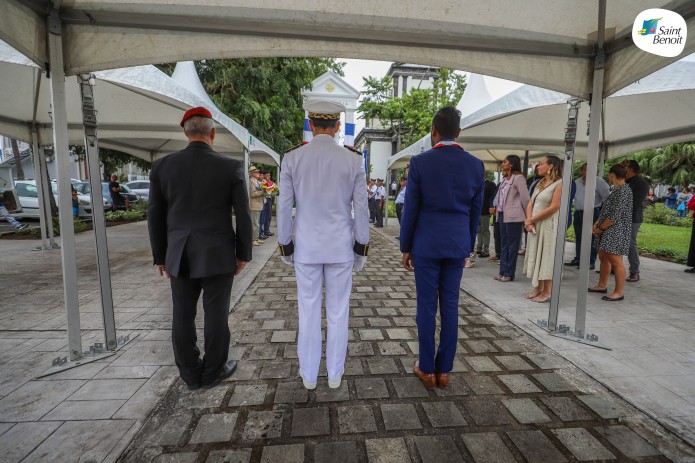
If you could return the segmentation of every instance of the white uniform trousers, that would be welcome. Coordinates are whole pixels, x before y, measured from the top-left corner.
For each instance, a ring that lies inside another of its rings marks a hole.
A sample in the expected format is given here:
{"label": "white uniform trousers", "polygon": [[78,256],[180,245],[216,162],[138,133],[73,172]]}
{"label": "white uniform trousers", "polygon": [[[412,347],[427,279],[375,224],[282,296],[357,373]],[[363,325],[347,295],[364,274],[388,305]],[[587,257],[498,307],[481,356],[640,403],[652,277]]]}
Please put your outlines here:
{"label": "white uniform trousers", "polygon": [[299,317],[298,356],[301,374],[309,383],[317,380],[322,351],[322,335],[321,331],[322,309],[322,288],[325,281],[326,295],[326,316],[327,322],[326,359],[328,378],[334,381],[343,375],[348,339],[349,304],[352,287],[352,273],[353,261],[343,263],[323,264],[304,264],[295,262],[296,277],[298,292]]}

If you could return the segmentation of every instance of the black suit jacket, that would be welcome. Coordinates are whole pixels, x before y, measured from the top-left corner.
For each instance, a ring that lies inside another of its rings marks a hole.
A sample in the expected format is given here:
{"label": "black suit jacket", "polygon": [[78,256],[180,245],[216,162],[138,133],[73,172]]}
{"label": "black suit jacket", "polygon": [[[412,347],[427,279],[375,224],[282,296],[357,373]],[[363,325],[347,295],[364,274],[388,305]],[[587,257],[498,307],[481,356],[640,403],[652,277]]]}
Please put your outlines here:
{"label": "black suit jacket", "polygon": [[[243,261],[250,261],[252,257],[252,228],[247,190],[244,180],[244,170],[241,162],[219,154],[204,142],[192,142],[185,149],[171,154],[153,163],[150,175],[150,192],[148,210],[148,225],[155,266],[164,264],[170,275],[179,276],[182,257],[185,250],[190,272],[187,276],[191,278],[200,278],[235,272],[237,258]],[[236,217],[236,233],[232,221],[232,210]]]}

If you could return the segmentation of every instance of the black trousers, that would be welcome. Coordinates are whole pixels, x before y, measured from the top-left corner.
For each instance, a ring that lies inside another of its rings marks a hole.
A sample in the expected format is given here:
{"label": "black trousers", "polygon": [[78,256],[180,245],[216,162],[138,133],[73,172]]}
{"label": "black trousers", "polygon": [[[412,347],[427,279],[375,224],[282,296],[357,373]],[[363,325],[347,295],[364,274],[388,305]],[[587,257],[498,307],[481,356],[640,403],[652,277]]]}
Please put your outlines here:
{"label": "black trousers", "polygon": [[370,222],[374,222],[376,219],[376,215],[377,203],[375,199],[373,198],[369,198],[368,200],[368,204],[370,216]]}
{"label": "black trousers", "polygon": [[[230,342],[230,333],[228,325],[228,317],[234,273],[229,273],[202,278],[188,278],[181,275],[170,278],[173,300],[172,340],[176,364],[184,381],[189,384],[206,384],[213,381],[227,361]],[[205,354],[202,360],[197,345],[197,338],[195,322],[197,301],[203,292],[204,324],[204,344]]]}
{"label": "black trousers", "polygon": [[397,216],[399,224],[400,226],[401,220],[402,212],[404,204],[402,203],[396,203],[395,206]]}
{"label": "black trousers", "polygon": [[[376,216],[376,226],[381,227],[383,226],[384,211],[383,208],[383,200],[375,200]],[[381,201],[381,207],[378,206]]]}
{"label": "black trousers", "polygon": [[[573,225],[575,233],[576,243],[574,261],[579,262],[581,253],[581,243],[583,231],[583,224],[584,210],[574,210]],[[594,266],[597,256],[597,249],[595,245],[595,241],[592,236],[591,242],[590,257],[590,264]],[[598,207],[593,209],[592,223],[595,223],[599,219],[601,208]]]}

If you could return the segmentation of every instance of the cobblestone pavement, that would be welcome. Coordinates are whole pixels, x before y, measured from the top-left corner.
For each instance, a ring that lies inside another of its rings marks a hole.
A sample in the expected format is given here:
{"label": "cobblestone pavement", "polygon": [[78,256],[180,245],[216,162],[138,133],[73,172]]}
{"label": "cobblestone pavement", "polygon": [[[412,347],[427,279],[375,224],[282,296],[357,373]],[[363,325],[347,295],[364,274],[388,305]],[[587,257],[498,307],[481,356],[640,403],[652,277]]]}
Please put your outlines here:
{"label": "cobblestone pavement", "polygon": [[142,428],[119,461],[192,462],[407,462],[440,463],[466,461],[487,462],[642,461],[695,461],[693,449],[564,360],[463,292],[460,297],[459,348],[449,389],[428,391],[410,371],[417,352],[416,307],[413,276],[400,267],[400,255],[393,239],[373,232],[371,255],[364,271],[354,276],[347,364],[343,383],[336,391],[328,388],[324,367],[316,391],[306,391],[300,381],[296,356],[297,302],[294,273],[273,256],[246,292],[230,317],[232,332],[231,358],[239,359],[239,368],[230,380],[211,390],[188,391],[179,379]]}

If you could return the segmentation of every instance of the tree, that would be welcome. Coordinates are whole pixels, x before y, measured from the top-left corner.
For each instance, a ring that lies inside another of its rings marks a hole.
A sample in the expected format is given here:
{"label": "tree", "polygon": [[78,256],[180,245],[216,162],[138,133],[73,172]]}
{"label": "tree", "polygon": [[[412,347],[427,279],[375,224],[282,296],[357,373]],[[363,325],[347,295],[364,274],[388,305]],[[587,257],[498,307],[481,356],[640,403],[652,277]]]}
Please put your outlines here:
{"label": "tree", "polygon": [[687,143],[679,143],[668,145],[656,150],[656,155],[651,159],[649,167],[652,172],[654,177],[658,178],[661,182],[669,185],[686,187],[695,182],[695,142],[689,142]]}
{"label": "tree", "polygon": [[99,161],[103,169],[103,181],[110,181],[110,175],[120,168],[124,166],[132,163],[145,172],[149,172],[151,167],[151,163],[145,160],[135,156],[115,150],[104,148],[99,148]]}
{"label": "tree", "polygon": [[625,159],[634,159],[640,164],[640,172],[653,186],[659,183],[669,185],[685,187],[695,182],[695,142],[673,144],[654,149],[644,150],[620,159],[610,161],[606,163],[606,171],[614,164]]}
{"label": "tree", "polygon": [[414,89],[400,97],[393,97],[393,82],[390,77],[377,78],[373,77],[364,77],[364,84],[363,99],[358,108],[369,126],[372,120],[377,119],[387,128],[392,129],[396,138],[398,151],[404,145],[409,145],[428,133],[431,127],[432,118],[437,110],[445,106],[456,106],[460,100],[466,88],[466,77],[450,69],[442,68],[439,72],[439,76],[434,80],[432,88],[424,89]]}
{"label": "tree", "polygon": [[[250,133],[278,152],[282,152],[301,142],[302,138],[304,114],[301,90],[310,88],[312,81],[330,69],[342,76],[344,63],[325,58],[253,58],[243,59],[209,60],[196,62],[196,67],[205,89],[213,101],[221,111],[248,129]],[[161,65],[165,72],[173,70],[172,65]]]}
{"label": "tree", "polygon": [[21,154],[19,149],[17,140],[12,137],[11,143],[17,176],[18,180],[24,180],[25,176],[21,160]]}

